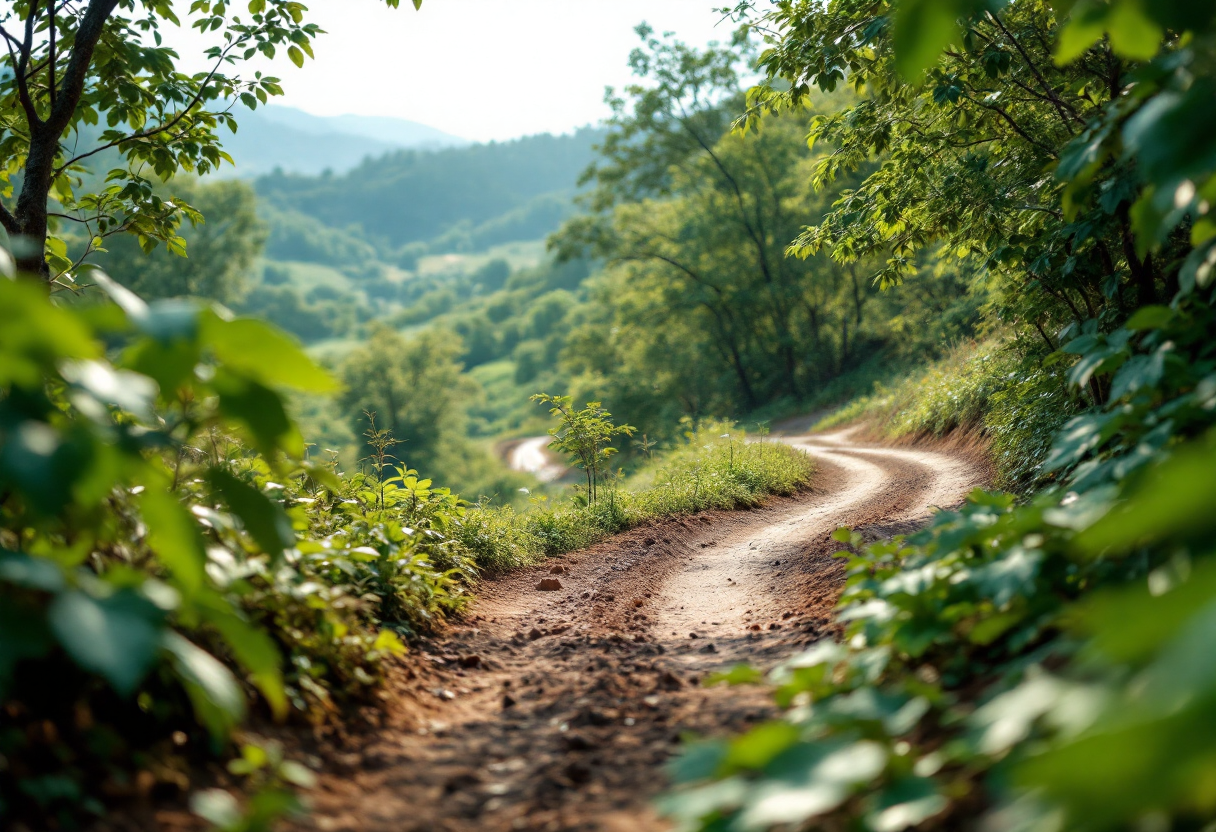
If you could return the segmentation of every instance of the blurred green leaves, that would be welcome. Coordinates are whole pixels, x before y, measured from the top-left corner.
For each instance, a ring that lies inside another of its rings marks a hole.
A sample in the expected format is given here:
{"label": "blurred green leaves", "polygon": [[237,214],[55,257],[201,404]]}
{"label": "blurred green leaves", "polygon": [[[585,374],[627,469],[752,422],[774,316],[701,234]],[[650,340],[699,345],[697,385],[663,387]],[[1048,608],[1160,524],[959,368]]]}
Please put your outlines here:
{"label": "blurred green leaves", "polygon": [[226,319],[214,310],[208,310],[200,317],[201,337],[226,368],[270,386],[277,386],[312,392],[332,392],[337,388],[334,380],[305,354],[298,344],[283,332],[257,320],[246,318]]}
{"label": "blurred green leaves", "polygon": [[97,597],[78,589],[59,594],[47,611],[47,621],[58,640],[77,664],[102,676],[122,695],[131,694],[155,661],[160,645],[161,626],[165,618],[164,611],[134,591],[125,589]]}
{"label": "blurred green leaves", "polygon": [[897,70],[910,82],[920,81],[925,71],[938,61],[941,54],[949,45],[960,41],[963,29],[961,22],[974,15],[989,11],[997,11],[1005,4],[1004,0],[905,0],[894,4],[894,19],[892,34]]}
{"label": "blurred green leaves", "polygon": [[[42,686],[72,679],[66,697],[86,712],[106,688],[118,696],[103,717],[120,737],[132,711],[175,726],[196,724],[219,751],[248,715],[247,697],[256,690],[274,718],[335,706],[335,700],[362,695],[377,684],[380,662],[406,649],[397,633],[422,630],[462,603],[469,574],[460,548],[446,537],[462,510],[456,496],[407,470],[382,486],[394,494],[387,507],[371,513],[358,497],[377,485],[303,463],[303,441],[283,398],[285,389],[330,390],[334,383],[290,338],[264,324],[190,301],[146,302],[97,271],[108,304],[60,304],[35,282],[0,279],[0,690],[7,712],[53,721],[60,715],[41,711],[65,696],[48,696]],[[37,757],[24,731],[0,733],[0,755],[65,782],[84,803],[96,807],[80,768]],[[263,828],[296,798],[277,786],[252,798],[266,802],[246,828]],[[23,806],[23,779],[0,782],[0,804]],[[374,540],[384,553],[365,564],[348,554]],[[116,753],[104,744],[70,749],[80,760]],[[292,766],[281,759],[266,776],[286,778]],[[297,549],[298,531],[310,537],[305,556]],[[147,754],[136,739],[125,754]],[[135,765],[107,757],[106,766]]]}
{"label": "blurred green leaves", "polygon": [[283,510],[257,489],[223,469],[215,468],[208,473],[211,485],[240,520],[244,528],[261,551],[272,556],[272,562],[280,561],[285,550],[294,545],[295,537],[291,523]]}

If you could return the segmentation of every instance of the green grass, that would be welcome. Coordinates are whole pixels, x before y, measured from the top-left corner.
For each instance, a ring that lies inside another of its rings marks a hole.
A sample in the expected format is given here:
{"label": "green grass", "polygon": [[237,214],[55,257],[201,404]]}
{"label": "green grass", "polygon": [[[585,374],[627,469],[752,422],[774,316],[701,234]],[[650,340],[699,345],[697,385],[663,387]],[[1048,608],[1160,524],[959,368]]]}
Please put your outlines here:
{"label": "green grass", "polygon": [[505,259],[514,271],[524,268],[530,268],[540,264],[546,256],[546,240],[535,240],[508,243],[492,247],[484,252],[475,254],[452,254],[430,255],[420,258],[417,269],[417,275],[424,276],[455,272],[472,273],[493,260],[498,259]]}
{"label": "green grass", "polygon": [[268,261],[269,264],[287,271],[290,276],[288,283],[303,293],[319,286],[331,287],[347,292],[357,291],[355,285],[347,275],[332,267],[316,263],[293,261]]}
{"label": "green grass", "polygon": [[689,514],[710,509],[732,509],[761,505],[767,496],[793,494],[809,485],[813,470],[812,459],[803,452],[779,443],[747,443],[745,435],[722,423],[707,425],[687,435],[681,444],[625,481],[601,486],[599,500],[589,506],[571,499],[555,502],[542,497],[526,512],[507,507],[477,507],[469,511],[457,532],[457,538],[485,572],[501,572],[538,562],[543,558],[585,548],[609,536],[657,518]]}
{"label": "green grass", "polygon": [[901,381],[890,386],[875,381],[872,393],[851,400],[815,424],[814,430],[821,431],[861,421],[875,423],[888,439],[920,434],[941,437],[955,430],[975,430],[989,437],[998,488],[1024,492],[1040,481],[1039,466],[1050,448],[1051,438],[1068,417],[1077,412],[1080,402],[1067,391],[1062,368],[1041,368],[1035,361],[1021,357],[1010,343],[995,339],[959,346],[943,358],[905,375]]}

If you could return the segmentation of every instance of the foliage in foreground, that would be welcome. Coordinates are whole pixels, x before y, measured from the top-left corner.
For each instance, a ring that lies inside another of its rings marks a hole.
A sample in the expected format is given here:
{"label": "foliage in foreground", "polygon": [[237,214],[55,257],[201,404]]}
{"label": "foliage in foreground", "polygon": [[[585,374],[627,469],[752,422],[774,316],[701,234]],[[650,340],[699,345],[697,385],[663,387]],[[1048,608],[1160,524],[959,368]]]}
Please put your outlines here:
{"label": "foliage in foreground", "polygon": [[673,449],[648,465],[629,481],[614,480],[602,485],[599,498],[589,505],[584,497],[550,506],[544,497],[528,512],[518,512],[509,507],[479,507],[471,509],[457,532],[458,542],[474,556],[479,568],[500,571],[588,546],[619,532],[657,518],[714,509],[730,509],[760,505],[767,495],[790,495],[808,485],[814,466],[809,456],[782,443],[747,442],[745,434],[734,431],[729,423],[712,423],[694,426],[687,421],[684,436]]}
{"label": "foliage in foreground", "polygon": [[[514,567],[589,543],[656,515],[755,504],[767,493],[790,493],[807,482],[808,459],[786,447],[753,446],[701,430],[653,472],[656,485],[636,493],[613,481],[591,507],[584,499],[522,515],[503,509],[473,508],[392,459],[393,438],[371,424],[367,472],[349,475],[305,459],[302,437],[285,409],[282,390],[330,390],[334,382],[281,333],[252,319],[233,318],[225,309],[176,301],[144,302],[98,272],[114,303],[88,307],[57,306],[35,280],[0,278],[0,699],[7,724],[0,732],[0,814],[70,827],[82,817],[106,812],[106,800],[191,788],[192,764],[227,752],[250,716],[325,721],[376,689],[387,658],[461,608],[479,571]],[[247,820],[295,806],[285,786],[308,778],[274,750],[247,743],[230,769],[261,790],[249,801]],[[234,798],[205,791],[196,795],[196,809],[211,819],[234,817]],[[140,770],[155,772],[153,785],[136,782]]]}
{"label": "foliage in foreground", "polygon": [[375,686],[384,657],[403,651],[402,636],[422,631],[463,604],[472,565],[451,535],[464,510],[454,496],[405,469],[347,477],[303,461],[303,440],[284,409],[281,389],[327,391],[333,383],[285,336],[255,320],[234,318],[222,308],[167,301],[149,305],[97,273],[116,303],[85,308],[56,306],[37,282],[0,277],[0,695],[6,724],[0,734],[0,813],[70,826],[75,816],[104,811],[102,796],[135,795],[134,771],[154,769],[158,787],[190,788],[185,758],[225,751],[234,730],[247,718],[251,699],[263,715],[322,720]]}
{"label": "foliage in foreground", "polygon": [[[1027,54],[1001,54],[1020,42],[1006,26],[1057,37],[1054,58],[1086,73],[1100,60],[1115,71],[1111,105],[1087,114],[1058,158],[1054,182],[1028,169],[1018,184],[1061,208],[1034,231],[1038,259],[1024,265],[1035,291],[1047,280],[1085,300],[1087,283],[1077,252],[1103,252],[1103,227],[1124,230],[1124,263],[1102,262],[1104,302],[1043,340],[1060,346],[1046,360],[1063,369],[1073,396],[1085,391],[1095,405],[1070,419],[1057,434],[1041,469],[1058,483],[1021,503],[1009,495],[976,493],[962,510],[938,515],[928,530],[856,552],[862,540],[842,529],[840,540],[854,544],[840,614],[845,638],[823,643],[774,672],[777,694],[788,715],[731,741],[699,745],[676,768],[687,785],[666,802],[685,827],[719,831],[820,827],[894,832],[916,826],[1008,830],[1203,829],[1216,813],[1216,760],[1209,741],[1216,718],[1216,676],[1211,659],[1216,603],[1213,496],[1216,492],[1216,312],[1212,268],[1216,234],[1210,215],[1216,168],[1208,126],[1216,49],[1211,5],[1162,2],[1150,8],[1127,0],[1075,5],[1071,20],[1057,24],[1051,5],[1016,2],[1003,9],[965,0],[926,18],[933,2],[895,2],[893,36],[884,19],[861,35],[884,89],[907,98],[871,97],[876,106],[931,95],[943,109],[958,103],[956,127],[972,129],[962,110],[974,106],[1003,108],[999,94],[978,101],[966,95],[975,78],[950,73],[985,66],[994,82],[1013,64],[1034,66]],[[787,36],[782,60],[813,53],[801,39],[832,38],[832,28],[861,7],[833,4],[780,9],[812,18]],[[929,87],[901,91],[891,63],[931,64],[942,41],[960,36],[964,46],[931,69]],[[896,60],[889,49],[921,29],[932,53]],[[842,210],[834,219],[837,242],[875,228]],[[986,255],[1016,264],[1011,237],[994,236]],[[888,204],[859,191],[857,207],[885,213]],[[834,83],[829,64],[810,71],[820,83]],[[759,674],[739,667],[727,679],[754,682]],[[961,232],[967,225],[950,219],[938,240]],[[1040,104],[1065,108],[1048,85]],[[937,161],[982,166],[979,159],[942,156]],[[1044,321],[1028,301],[1021,310],[1034,325]],[[896,153],[886,175],[895,177],[906,160]],[[1172,299],[1168,307],[1152,303],[1164,288]],[[1015,176],[1018,159],[1011,159],[999,177]],[[993,144],[992,155],[1014,154],[1010,146]]]}
{"label": "foliage in foreground", "polygon": [[[825,642],[774,672],[778,701],[791,709],[787,718],[732,741],[700,746],[676,770],[684,780],[721,780],[674,797],[668,807],[691,825],[715,829],[761,829],[834,813],[862,818],[875,831],[974,820],[983,812],[992,829],[1110,828],[1146,818],[1165,827],[1205,820],[1216,808],[1210,788],[1213,759],[1206,739],[1216,706],[1216,677],[1209,671],[1216,575],[1211,502],[1216,489],[1216,356],[1206,334],[1216,322],[1212,299],[1190,297],[1173,309],[1151,308],[1110,337],[1123,344],[1100,375],[1120,395],[1113,405],[1074,417],[1058,435],[1046,467],[1067,476],[1064,484],[1020,505],[1009,495],[976,492],[962,511],[938,515],[930,528],[905,540],[876,544],[848,557],[849,579],[841,603],[843,642]],[[1090,371],[1082,362],[1069,375],[1074,386],[1086,383]],[[739,668],[727,679],[754,682],[758,675]],[[861,539],[844,531],[840,539],[859,547]],[[1164,348],[1173,358],[1151,370]]]}

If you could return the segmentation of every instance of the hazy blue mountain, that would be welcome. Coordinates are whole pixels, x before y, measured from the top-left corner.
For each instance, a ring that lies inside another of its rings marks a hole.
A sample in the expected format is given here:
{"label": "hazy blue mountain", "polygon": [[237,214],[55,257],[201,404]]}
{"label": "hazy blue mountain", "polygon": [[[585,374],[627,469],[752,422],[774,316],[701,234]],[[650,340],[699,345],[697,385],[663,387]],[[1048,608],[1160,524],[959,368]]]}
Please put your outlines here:
{"label": "hazy blue mountain", "polygon": [[343,135],[360,137],[377,141],[391,148],[433,149],[469,145],[471,141],[413,121],[390,117],[349,115],[331,116],[316,116],[295,108],[276,105],[270,105],[256,111],[261,118],[311,135]]}
{"label": "hazy blue mountain", "polygon": [[328,170],[339,175],[355,168],[367,157],[377,157],[400,149],[434,149],[467,145],[468,141],[427,126],[402,119],[354,116],[318,117],[294,108],[270,105],[254,111],[243,110],[237,114],[239,126],[237,134],[224,136],[224,147],[236,163],[236,168],[225,167],[221,176],[251,179],[279,170],[292,174],[316,175]]}

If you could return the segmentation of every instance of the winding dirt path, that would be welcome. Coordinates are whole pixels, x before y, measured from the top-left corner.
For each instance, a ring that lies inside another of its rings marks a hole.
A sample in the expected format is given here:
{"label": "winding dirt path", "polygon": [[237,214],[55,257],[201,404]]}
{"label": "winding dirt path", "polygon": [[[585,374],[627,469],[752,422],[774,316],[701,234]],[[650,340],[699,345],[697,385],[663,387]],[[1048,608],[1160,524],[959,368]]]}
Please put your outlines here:
{"label": "winding dirt path", "polygon": [[[763,689],[697,686],[703,676],[743,660],[766,668],[833,631],[832,614],[843,576],[830,533],[845,524],[876,537],[910,529],[922,522],[933,506],[952,507],[983,480],[983,470],[947,453],[856,445],[847,432],[780,439],[815,455],[818,465],[813,491],[751,511],[706,513],[642,527],[571,556],[484,585],[473,616],[444,639],[426,646],[425,661],[399,670],[384,710],[368,712],[369,727],[344,738],[314,741],[311,750],[323,771],[310,828],[363,832],[543,830],[665,830],[648,803],[664,787],[663,765],[678,749],[681,736],[734,733],[774,713]],[[553,576],[563,584],[561,591],[538,592],[538,581]]]}
{"label": "winding dirt path", "polygon": [[511,470],[532,474],[542,483],[552,482],[558,479],[567,471],[567,467],[551,455],[546,448],[553,439],[548,435],[528,438],[518,441],[508,452],[505,460]]}

